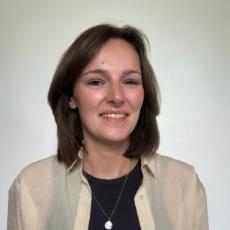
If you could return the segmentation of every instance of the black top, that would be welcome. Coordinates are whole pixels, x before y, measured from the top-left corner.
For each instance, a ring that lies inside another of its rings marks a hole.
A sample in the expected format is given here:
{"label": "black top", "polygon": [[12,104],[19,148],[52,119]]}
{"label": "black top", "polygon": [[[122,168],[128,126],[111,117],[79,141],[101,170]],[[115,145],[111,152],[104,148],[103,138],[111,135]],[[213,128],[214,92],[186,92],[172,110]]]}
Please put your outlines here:
{"label": "black top", "polygon": [[[136,193],[142,182],[142,178],[141,165],[140,160],[135,167],[129,174],[127,179],[126,184],[119,202],[115,211],[111,219],[111,221],[113,224],[112,230],[125,230],[129,229],[136,230],[141,230],[138,218],[134,201],[134,197]],[[114,207],[119,195],[125,180],[126,175],[122,177],[110,180],[96,178],[84,172],[87,179],[92,190],[101,206],[109,217]],[[104,224],[108,220],[101,210],[98,206],[95,200],[92,195],[91,212],[89,226],[89,230],[101,230],[105,229]]]}

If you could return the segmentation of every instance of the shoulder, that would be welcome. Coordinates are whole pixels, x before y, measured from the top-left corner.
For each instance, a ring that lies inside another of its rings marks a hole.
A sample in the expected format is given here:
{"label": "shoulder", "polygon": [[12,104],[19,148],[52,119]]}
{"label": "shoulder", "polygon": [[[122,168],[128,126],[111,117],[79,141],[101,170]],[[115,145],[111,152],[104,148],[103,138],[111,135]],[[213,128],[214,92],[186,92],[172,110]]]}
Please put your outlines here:
{"label": "shoulder", "polygon": [[187,187],[192,187],[195,189],[197,186],[200,187],[202,186],[195,170],[194,167],[182,161],[166,156],[157,153],[149,155],[149,156],[143,158],[146,162],[146,163],[153,173],[154,176],[156,180],[157,181],[162,184],[168,185],[172,185],[174,187]]}
{"label": "shoulder", "polygon": [[43,174],[47,174],[48,172],[53,171],[59,170],[65,167],[63,163],[59,162],[56,155],[54,155],[49,157],[32,163],[27,166],[23,169],[19,175],[25,176],[27,175],[40,174],[41,177]]}
{"label": "shoulder", "polygon": [[142,158],[148,166],[157,174],[162,171],[167,171],[171,173],[174,171],[187,173],[191,173],[194,172],[194,167],[182,161],[157,153],[153,153],[149,155]]}
{"label": "shoulder", "polygon": [[154,165],[158,171],[166,170],[170,172],[171,173],[175,172],[176,173],[181,173],[190,174],[195,172],[194,167],[191,165],[180,160],[170,157],[163,155],[157,153],[157,154],[154,155],[153,158]]}
{"label": "shoulder", "polygon": [[57,160],[57,157],[58,156],[54,155],[49,157],[32,163],[28,165],[24,168],[21,171],[14,181],[12,185],[12,187],[16,187],[20,186],[25,185],[25,184],[30,187],[34,186],[36,187],[40,186],[47,185],[58,176],[62,174],[64,175],[66,170],[64,169],[66,169],[65,165]]}
{"label": "shoulder", "polygon": [[[153,176],[153,180],[148,180],[148,184],[150,188],[156,190],[160,193],[166,194],[166,196],[169,201],[174,200],[178,204],[186,199],[196,202],[193,199],[200,200],[205,203],[206,197],[205,189],[198,176],[193,166],[179,160],[169,157],[158,154],[153,154],[148,156],[144,159]],[[144,173],[144,175],[148,175],[148,173]]]}

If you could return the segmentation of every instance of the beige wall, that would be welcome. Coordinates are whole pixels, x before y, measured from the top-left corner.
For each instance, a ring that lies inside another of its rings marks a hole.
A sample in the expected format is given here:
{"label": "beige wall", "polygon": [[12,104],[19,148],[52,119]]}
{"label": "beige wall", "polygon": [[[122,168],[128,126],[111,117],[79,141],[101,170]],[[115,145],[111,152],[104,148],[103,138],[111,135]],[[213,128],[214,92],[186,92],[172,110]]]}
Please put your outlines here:
{"label": "beige wall", "polygon": [[151,0],[136,1],[132,0],[115,1],[111,0],[32,1],[0,0],[0,15],[0,110],[0,143],[1,147],[0,176],[0,229],[5,229],[7,208],[7,192],[12,181],[22,168],[29,163],[53,154],[56,146],[55,126],[51,113],[46,101],[46,94],[57,62],[64,50],[82,30],[101,22],[108,22],[120,25],[129,24],[139,27],[148,35],[151,45],[151,60],[159,81],[162,95],[162,108],[159,123],[161,134],[161,143],[160,152],[184,161],[194,165],[207,191],[209,209],[210,229],[230,229],[230,224],[228,220],[230,199],[230,169],[229,164],[230,154],[230,107],[229,103],[230,95],[230,4],[228,0],[224,1],[198,0],[193,1],[181,0]]}

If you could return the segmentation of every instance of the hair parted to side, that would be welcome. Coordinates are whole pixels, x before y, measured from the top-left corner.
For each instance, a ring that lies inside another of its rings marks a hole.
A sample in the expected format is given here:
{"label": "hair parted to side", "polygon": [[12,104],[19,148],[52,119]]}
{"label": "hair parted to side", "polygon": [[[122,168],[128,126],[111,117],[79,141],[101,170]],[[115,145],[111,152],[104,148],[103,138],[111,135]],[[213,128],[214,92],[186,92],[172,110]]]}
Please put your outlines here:
{"label": "hair parted to side", "polygon": [[71,45],[65,52],[58,65],[53,77],[48,94],[48,100],[57,124],[58,149],[57,150],[58,160],[63,162],[68,166],[72,164],[78,157],[78,152],[82,146],[83,136],[81,123],[78,110],[70,110],[68,103],[73,93],[73,89],[74,85],[84,69],[91,61],[106,42],[113,38],[123,39],[132,45],[139,55],[140,60],[144,93],[144,101],[141,110],[138,122],[130,137],[130,146],[123,155],[129,158],[139,158],[141,154],[148,154],[157,150],[159,145],[159,132],[156,118],[159,113],[159,103],[160,95],[158,85],[152,68],[148,60],[146,47],[147,37],[139,30],[130,26],[124,26],[120,28],[109,24],[102,24],[90,28],[82,33]]}

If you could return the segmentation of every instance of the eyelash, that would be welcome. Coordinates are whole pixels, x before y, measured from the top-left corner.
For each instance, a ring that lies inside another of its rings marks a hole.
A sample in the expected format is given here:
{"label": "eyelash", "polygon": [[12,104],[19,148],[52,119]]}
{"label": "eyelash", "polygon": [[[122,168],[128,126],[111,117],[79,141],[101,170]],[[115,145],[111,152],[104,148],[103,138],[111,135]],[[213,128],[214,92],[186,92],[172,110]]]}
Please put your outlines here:
{"label": "eyelash", "polygon": [[[93,87],[99,87],[105,84],[105,81],[104,80],[96,79],[92,79],[94,80],[90,80],[88,81],[88,85],[89,85]],[[141,83],[141,81],[134,79],[126,79],[128,80],[124,80],[123,83],[124,84],[131,87],[134,86],[140,85]]]}
{"label": "eyelash", "polygon": [[131,79],[128,80],[127,81],[126,79],[125,84],[130,85],[139,85],[140,83],[140,81]]}
{"label": "eyelash", "polygon": [[87,83],[91,86],[93,86],[98,87],[104,84],[104,81],[95,79],[96,80],[91,80]]}

